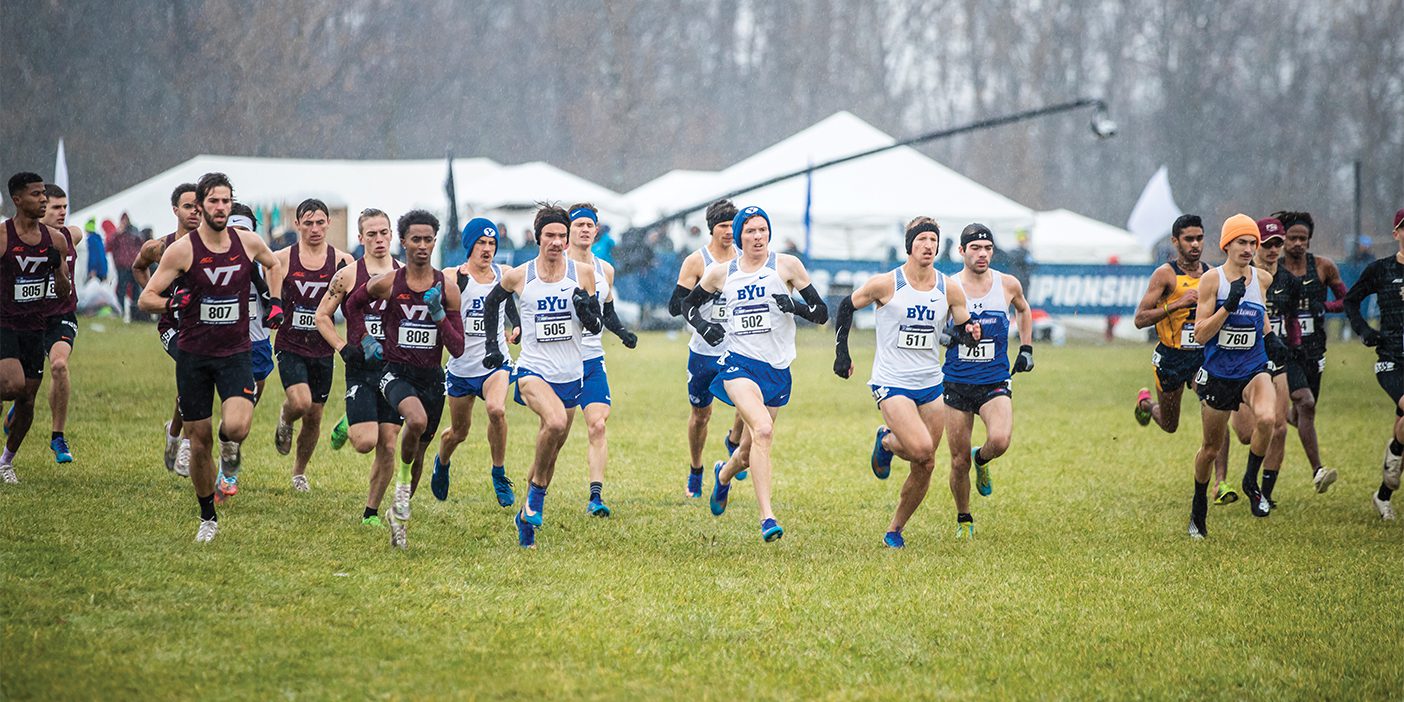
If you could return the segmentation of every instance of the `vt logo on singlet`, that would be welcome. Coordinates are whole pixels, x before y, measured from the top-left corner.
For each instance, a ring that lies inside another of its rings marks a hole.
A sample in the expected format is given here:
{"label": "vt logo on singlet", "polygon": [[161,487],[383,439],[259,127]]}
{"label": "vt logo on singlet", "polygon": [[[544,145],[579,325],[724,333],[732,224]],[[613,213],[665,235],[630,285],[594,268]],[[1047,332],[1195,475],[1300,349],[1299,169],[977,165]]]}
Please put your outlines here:
{"label": "vt logo on singlet", "polygon": [[401,303],[400,308],[405,319],[427,321],[431,319],[426,305],[408,305]]}
{"label": "vt logo on singlet", "polygon": [[226,266],[203,269],[213,286],[222,286],[230,284],[233,274],[240,269],[237,265],[234,266]]}
{"label": "vt logo on singlet", "polygon": [[744,286],[737,291],[737,301],[757,300],[763,298],[765,294],[765,286],[754,284]]}
{"label": "vt logo on singlet", "polygon": [[937,313],[933,310],[923,306],[907,307],[907,319],[926,321],[935,321]]}
{"label": "vt logo on singlet", "polygon": [[299,280],[295,282],[299,293],[305,297],[318,297],[322,292],[322,290],[328,286],[330,282],[320,282]]}
{"label": "vt logo on singlet", "polygon": [[33,273],[38,272],[39,266],[47,261],[47,257],[21,256],[16,256],[19,263],[21,272],[26,273]]}

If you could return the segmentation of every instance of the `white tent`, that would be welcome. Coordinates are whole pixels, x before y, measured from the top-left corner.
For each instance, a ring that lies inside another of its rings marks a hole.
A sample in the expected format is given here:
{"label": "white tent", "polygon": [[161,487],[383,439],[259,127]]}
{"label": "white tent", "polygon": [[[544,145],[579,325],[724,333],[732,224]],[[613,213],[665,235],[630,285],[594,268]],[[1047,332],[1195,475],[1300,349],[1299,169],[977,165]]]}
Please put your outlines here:
{"label": "white tent", "polygon": [[1107,263],[1114,255],[1120,264],[1146,264],[1152,261],[1151,252],[1126,230],[1065,209],[1037,212],[1030,241],[1030,250],[1034,261],[1042,263]]}
{"label": "white tent", "polygon": [[[336,160],[259,158],[201,155],[70,215],[70,220],[81,223],[92,217],[115,220],[125,211],[137,226],[151,226],[159,236],[175,226],[169,203],[170,194],[179,183],[196,181],[203,173],[215,171],[226,173],[234,185],[236,199],[255,207],[293,205],[310,196],[322,199],[332,208],[345,208],[348,214],[346,241],[354,241],[356,213],[371,206],[385,211],[393,218],[410,209],[423,208],[441,214],[445,211],[446,162],[442,159],[402,160]],[[564,205],[579,200],[590,201],[601,208],[603,217],[627,218],[632,209],[621,195],[540,161],[507,167],[485,158],[461,158],[454,161],[455,189],[465,218],[478,214],[515,223],[531,220],[529,212],[540,200],[559,201]]]}
{"label": "white tent", "polygon": [[[810,254],[822,258],[861,259],[885,258],[891,247],[901,250],[903,226],[913,217],[924,214],[937,218],[951,240],[969,222],[980,221],[994,229],[999,246],[1013,246],[1015,230],[1031,228],[1034,211],[967,178],[910,147],[901,147],[820,171],[813,175],[811,216],[813,228]],[[669,212],[699,203],[724,192],[824,161],[895,143],[895,139],[847,112],[840,112],[712,176],[670,173],[628,194],[641,212],[647,209]],[[738,205],[758,204],[770,213],[776,241],[803,248],[807,178],[800,176],[737,197]],[[688,223],[700,222],[700,213],[689,218]]]}

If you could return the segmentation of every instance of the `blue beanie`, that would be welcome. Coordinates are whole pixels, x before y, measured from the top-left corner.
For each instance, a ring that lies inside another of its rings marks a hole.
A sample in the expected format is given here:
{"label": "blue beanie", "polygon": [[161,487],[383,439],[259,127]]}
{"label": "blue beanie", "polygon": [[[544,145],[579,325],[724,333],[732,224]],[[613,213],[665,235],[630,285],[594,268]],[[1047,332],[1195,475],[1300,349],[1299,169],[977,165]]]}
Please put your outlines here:
{"label": "blue beanie", "polygon": [[[754,217],[761,217],[766,221],[768,229],[772,227],[768,215],[763,209],[758,206],[748,206],[738,211],[737,215],[733,218],[733,237],[735,245],[739,249],[741,246],[741,240],[742,230],[745,222]],[[771,234],[773,237],[773,230]]]}
{"label": "blue beanie", "polygon": [[470,252],[480,238],[489,238],[498,243],[498,236],[497,225],[490,220],[482,217],[474,217],[463,228],[461,237],[464,248]]}

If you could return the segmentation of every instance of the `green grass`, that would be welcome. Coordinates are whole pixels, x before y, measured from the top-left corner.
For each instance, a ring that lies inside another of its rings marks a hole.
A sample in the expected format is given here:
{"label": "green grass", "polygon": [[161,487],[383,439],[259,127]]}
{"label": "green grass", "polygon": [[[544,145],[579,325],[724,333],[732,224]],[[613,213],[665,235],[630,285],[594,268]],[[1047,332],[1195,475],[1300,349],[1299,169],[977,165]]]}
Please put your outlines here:
{"label": "green grass", "polygon": [[[160,430],[170,406],[174,375],[150,327],[120,328],[85,329],[74,359],[75,405],[69,434],[78,462],[58,468],[35,431],[16,464],[22,484],[0,488],[0,695],[6,698],[434,698],[1139,698],[1383,699],[1404,695],[1404,526],[1379,521],[1369,503],[1391,414],[1363,348],[1332,348],[1320,421],[1325,458],[1343,477],[1327,496],[1314,494],[1299,446],[1291,444],[1273,516],[1255,521],[1244,503],[1210,509],[1210,540],[1193,544],[1184,535],[1199,414],[1187,400],[1185,427],[1173,437],[1133,423],[1134,390],[1150,382],[1148,346],[1039,348],[1037,371],[1016,381],[1014,448],[994,465],[995,493],[973,503],[980,531],[974,543],[955,542],[953,504],[941,476],[908,529],[906,551],[884,551],[880,541],[905,470],[880,483],[867,468],[873,427],[880,421],[864,384],[872,337],[856,333],[859,376],[844,383],[831,374],[830,340],[817,332],[802,333],[794,399],[777,423],[776,509],[788,535],[775,545],[761,543],[750,484],[738,483],[727,515],[714,519],[703,501],[685,499],[685,341],[648,333],[636,351],[610,348],[614,409],[607,499],[616,512],[610,521],[586,517],[585,432],[579,424],[562,457],[536,552],[518,549],[509,513],[496,507],[488,484],[482,412],[457,460],[449,502],[418,495],[408,553],[390,551],[386,531],[360,527],[368,459],[320,447],[309,471],[313,493],[296,494],[270,440],[280,394],[275,376],[248,443],[240,495],[221,511],[221,534],[211,546],[195,545],[196,507],[189,484],[162,467]],[[523,408],[512,406],[508,472],[522,485],[536,422]],[[1231,471],[1240,472],[1245,451],[1236,447]],[[326,429],[342,409],[334,393]],[[938,477],[949,459],[944,444],[938,451]]]}

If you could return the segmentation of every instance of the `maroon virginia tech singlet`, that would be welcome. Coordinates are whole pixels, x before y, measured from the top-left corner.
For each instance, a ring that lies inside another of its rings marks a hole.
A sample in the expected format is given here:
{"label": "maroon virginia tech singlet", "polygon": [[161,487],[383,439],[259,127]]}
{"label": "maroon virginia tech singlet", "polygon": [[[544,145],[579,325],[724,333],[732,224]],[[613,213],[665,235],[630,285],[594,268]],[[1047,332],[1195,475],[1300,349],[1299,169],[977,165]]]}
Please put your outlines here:
{"label": "maroon virginia tech singlet", "polygon": [[192,264],[184,276],[185,283],[192,293],[192,303],[181,315],[177,344],[182,352],[214,357],[226,357],[250,350],[248,301],[253,267],[236,229],[226,228],[230,243],[227,251],[218,254],[208,248],[197,230],[188,234],[192,247]]}
{"label": "maroon virginia tech singlet", "polygon": [[[441,365],[443,345],[437,324],[431,319],[427,305],[423,301],[423,292],[411,290],[407,282],[408,267],[395,271],[391,293],[381,320],[385,331],[384,355],[387,362],[398,363],[421,368],[436,368]],[[433,285],[441,285],[444,279],[442,272],[434,269]]]}
{"label": "maroon virginia tech singlet", "polygon": [[[382,317],[388,301],[370,298],[360,315],[347,314],[346,306],[354,293],[364,287],[372,277],[363,258],[355,264],[355,281],[343,298],[342,305],[343,316],[347,319],[347,344],[358,347],[362,338],[368,333],[382,343],[385,338],[382,323]],[[392,258],[391,263],[394,270],[401,268],[400,263]]]}
{"label": "maroon virginia tech singlet", "polygon": [[[163,312],[159,318],[157,324],[158,334],[164,339],[165,334],[168,330],[175,329],[178,325],[178,318],[170,312]],[[184,233],[177,231],[164,236],[161,240],[163,252],[169,249]],[[181,286],[184,280],[184,276],[177,276],[172,286],[163,292],[163,296],[169,296],[174,288]]]}
{"label": "maroon virginia tech singlet", "polygon": [[288,270],[282,286],[281,298],[287,310],[287,317],[278,331],[275,346],[276,351],[295,353],[306,357],[323,358],[333,356],[333,350],[317,330],[315,323],[315,313],[329,287],[331,279],[336,271],[338,253],[334,247],[327,246],[324,264],[318,270],[310,270],[303,267],[299,257],[300,243],[290,247]]}
{"label": "maroon virginia tech singlet", "polygon": [[0,328],[18,331],[40,331],[46,328],[46,318],[53,308],[53,302],[47,298],[52,270],[48,260],[49,249],[53,246],[52,232],[44,224],[38,224],[40,238],[37,244],[29,244],[20,239],[13,220],[5,222],[8,236],[8,246],[0,256],[0,305]]}
{"label": "maroon virginia tech singlet", "polygon": [[66,227],[62,227],[55,230],[65,236],[68,242],[68,252],[66,256],[66,263],[68,270],[71,290],[66,299],[62,301],[56,301],[56,288],[55,275],[51,274],[49,278],[49,286],[46,292],[46,297],[53,306],[49,312],[49,316],[65,315],[76,311],[78,285],[76,281],[76,243]]}

